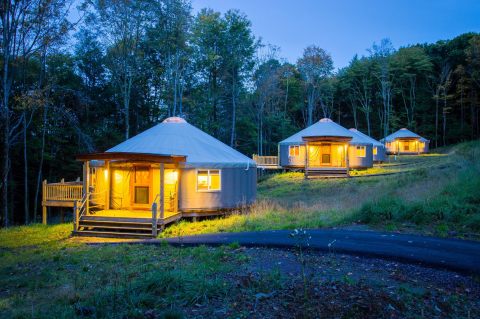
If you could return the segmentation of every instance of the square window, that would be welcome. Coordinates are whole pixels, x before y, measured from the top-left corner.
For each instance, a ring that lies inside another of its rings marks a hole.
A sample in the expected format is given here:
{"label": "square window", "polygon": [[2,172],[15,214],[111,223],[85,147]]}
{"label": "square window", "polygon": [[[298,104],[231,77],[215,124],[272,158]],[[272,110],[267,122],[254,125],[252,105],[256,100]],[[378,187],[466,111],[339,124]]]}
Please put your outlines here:
{"label": "square window", "polygon": [[293,145],[289,146],[289,155],[290,157],[299,156],[300,152],[300,146],[298,145]]}
{"label": "square window", "polygon": [[330,164],[331,160],[331,158],[330,154],[322,154],[322,164]]}
{"label": "square window", "polygon": [[149,202],[149,187],[145,186],[135,186],[134,189],[134,200],[136,204],[148,204]]}
{"label": "square window", "polygon": [[217,191],[221,190],[221,177],[220,170],[198,170],[197,173],[197,191]]}
{"label": "square window", "polygon": [[364,146],[357,146],[356,149],[356,156],[359,157],[365,157],[366,155],[366,147]]}

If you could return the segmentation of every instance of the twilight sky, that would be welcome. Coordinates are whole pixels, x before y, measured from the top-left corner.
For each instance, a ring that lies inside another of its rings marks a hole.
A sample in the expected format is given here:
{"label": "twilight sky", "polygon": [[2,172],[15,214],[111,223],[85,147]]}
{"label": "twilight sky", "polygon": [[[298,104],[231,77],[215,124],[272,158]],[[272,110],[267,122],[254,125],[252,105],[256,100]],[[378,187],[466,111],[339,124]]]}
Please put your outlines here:
{"label": "twilight sky", "polygon": [[323,48],[332,55],[336,68],[346,66],[354,54],[365,55],[368,47],[386,37],[390,38],[396,48],[410,44],[430,42],[445,39],[450,39],[464,32],[480,32],[480,0],[316,0],[191,0],[195,15],[201,8],[208,7],[223,13],[230,9],[237,9],[246,14],[252,23],[252,28],[256,37],[261,37],[264,43],[280,46],[280,56],[293,63],[300,57],[305,47],[314,44]]}

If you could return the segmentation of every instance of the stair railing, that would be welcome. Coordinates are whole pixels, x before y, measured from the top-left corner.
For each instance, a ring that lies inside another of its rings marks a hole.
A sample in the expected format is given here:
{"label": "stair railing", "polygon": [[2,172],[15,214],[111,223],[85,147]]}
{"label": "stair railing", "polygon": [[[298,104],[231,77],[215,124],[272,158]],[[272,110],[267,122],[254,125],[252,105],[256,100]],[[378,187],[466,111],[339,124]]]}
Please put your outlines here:
{"label": "stair railing", "polygon": [[157,222],[158,224],[158,209],[157,200],[160,196],[160,194],[157,194],[153,202],[151,207],[152,215],[152,235],[153,237],[157,237],[158,233]]}
{"label": "stair railing", "polygon": [[79,222],[81,218],[86,212],[88,208],[89,196],[90,198],[91,193],[84,193],[84,194],[80,200],[78,200],[74,201],[74,205],[73,209],[74,213],[74,221],[73,219],[74,232],[77,232],[79,227]]}

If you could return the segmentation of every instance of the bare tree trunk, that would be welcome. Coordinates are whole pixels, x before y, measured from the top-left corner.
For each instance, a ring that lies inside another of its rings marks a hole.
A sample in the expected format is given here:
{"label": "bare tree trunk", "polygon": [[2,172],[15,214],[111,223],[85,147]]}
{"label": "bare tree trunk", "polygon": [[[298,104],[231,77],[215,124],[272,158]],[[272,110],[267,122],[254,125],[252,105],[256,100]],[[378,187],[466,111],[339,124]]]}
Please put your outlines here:
{"label": "bare tree trunk", "polygon": [[232,124],[231,129],[230,146],[234,148],[235,136],[236,116],[236,101],[235,76],[235,70],[233,70],[232,79]]}
{"label": "bare tree trunk", "polygon": [[35,195],[34,208],[35,220],[39,220],[37,218],[38,200],[41,186],[44,157],[45,145],[46,136],[47,116],[48,108],[48,104],[45,104],[44,107],[43,117],[42,138],[42,143],[40,156],[40,161],[37,175],[36,190]]}
{"label": "bare tree trunk", "polygon": [[28,165],[27,144],[27,121],[25,112],[24,110],[23,119],[23,129],[24,163],[24,204],[25,224],[29,224],[29,198],[28,193],[29,195],[28,180]]}
{"label": "bare tree trunk", "polygon": [[435,148],[438,148],[438,133],[439,115],[439,88],[437,88],[435,95]]}

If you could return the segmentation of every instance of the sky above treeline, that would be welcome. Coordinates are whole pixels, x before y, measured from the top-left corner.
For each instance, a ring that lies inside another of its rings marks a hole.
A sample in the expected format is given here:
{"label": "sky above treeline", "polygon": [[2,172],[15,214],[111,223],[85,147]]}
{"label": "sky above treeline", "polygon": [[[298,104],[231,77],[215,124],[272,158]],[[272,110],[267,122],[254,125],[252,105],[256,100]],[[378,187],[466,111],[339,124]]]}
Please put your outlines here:
{"label": "sky above treeline", "polygon": [[252,28],[256,37],[261,37],[263,43],[281,47],[279,56],[294,64],[302,54],[304,48],[313,44],[321,47],[331,54],[336,68],[346,67],[355,54],[368,55],[367,49],[384,38],[390,38],[395,48],[411,44],[428,43],[449,39],[466,32],[480,32],[480,0],[311,0],[191,0],[194,14],[206,7],[223,13],[231,9],[237,9],[247,15],[252,24]]}

